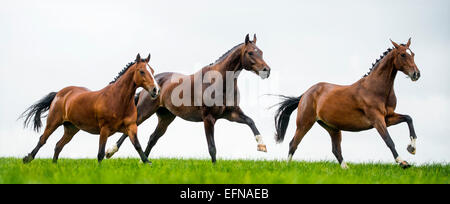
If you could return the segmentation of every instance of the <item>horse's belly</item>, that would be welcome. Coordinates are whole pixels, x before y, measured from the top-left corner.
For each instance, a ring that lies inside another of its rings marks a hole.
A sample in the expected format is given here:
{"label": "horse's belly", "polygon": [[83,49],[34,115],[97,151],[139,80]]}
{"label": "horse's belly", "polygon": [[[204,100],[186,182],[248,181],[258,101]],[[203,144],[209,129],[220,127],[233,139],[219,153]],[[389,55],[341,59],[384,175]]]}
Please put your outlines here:
{"label": "horse's belly", "polygon": [[322,110],[319,114],[319,120],[320,120],[329,126],[335,129],[347,131],[360,131],[367,130],[373,128],[373,127],[370,121],[364,114],[364,113],[357,110],[346,109],[344,106],[339,109],[328,110]]}
{"label": "horse's belly", "polygon": [[199,122],[203,121],[202,113],[200,109],[200,107],[192,106],[186,107],[188,106],[182,106],[178,107],[174,106],[169,106],[171,107],[166,107],[171,113],[185,120],[193,122]]}
{"label": "horse's belly", "polygon": [[96,135],[100,134],[100,128],[97,126],[86,125],[82,123],[75,124],[74,122],[71,123],[74,125],[81,130],[82,130],[91,134],[96,134]]}
{"label": "horse's belly", "polygon": [[357,132],[367,130],[373,128],[373,126],[369,123],[366,122],[366,121],[358,119],[349,119],[353,121],[335,122],[331,122],[334,123],[334,128],[337,129],[345,131]]}

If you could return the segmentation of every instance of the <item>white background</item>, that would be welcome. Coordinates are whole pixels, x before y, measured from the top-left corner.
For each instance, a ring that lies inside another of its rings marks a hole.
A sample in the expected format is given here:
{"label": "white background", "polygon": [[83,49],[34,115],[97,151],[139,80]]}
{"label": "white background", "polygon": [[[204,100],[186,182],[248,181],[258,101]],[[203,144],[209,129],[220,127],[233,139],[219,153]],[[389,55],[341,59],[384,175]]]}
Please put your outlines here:
{"label": "white background", "polygon": [[[0,4],[0,157],[21,157],[29,153],[36,144],[41,134],[22,128],[22,121],[17,121],[18,116],[29,106],[50,92],[59,90],[70,85],[84,86],[96,91],[106,86],[127,63],[134,60],[137,52],[145,56],[151,51],[153,57],[150,63],[157,73],[171,71],[189,74],[214,61],[235,45],[242,43],[247,33],[258,35],[258,45],[264,52],[264,58],[274,72],[268,80],[263,80],[251,73],[242,73],[239,83],[241,90],[242,109],[254,119],[268,146],[269,154],[257,152],[253,134],[247,126],[220,120],[216,126],[216,143],[219,159],[286,159],[290,140],[295,130],[294,113],[284,143],[279,145],[274,143],[274,109],[266,109],[279,100],[264,94],[279,94],[299,96],[312,85],[323,81],[340,84],[352,84],[367,72],[372,63],[390,46],[389,38],[404,44],[412,36],[412,49],[416,54],[416,63],[422,73],[422,78],[415,84],[400,73],[395,84],[398,101],[397,112],[412,115],[418,137],[417,156],[409,155],[406,150],[410,134],[405,123],[389,129],[401,156],[408,161],[418,164],[450,161],[449,147],[450,143],[448,120],[449,111],[450,1],[437,1],[412,0],[392,1],[196,1],[36,1],[6,0]],[[151,158],[209,158],[203,125],[177,119],[152,151]],[[344,158],[351,162],[394,162],[391,153],[375,130],[356,133],[345,132],[342,145]],[[294,160],[335,160],[331,150],[331,141],[326,131],[316,124],[300,145]],[[80,132],[65,148],[61,154],[62,158],[96,158],[98,147],[98,136]],[[61,127],[51,137],[38,154],[38,158],[52,158],[54,146],[63,133]],[[156,117],[152,117],[138,128],[141,143],[144,147],[156,124]],[[117,157],[138,157],[128,138]],[[108,140],[108,148],[120,137],[117,133]]]}

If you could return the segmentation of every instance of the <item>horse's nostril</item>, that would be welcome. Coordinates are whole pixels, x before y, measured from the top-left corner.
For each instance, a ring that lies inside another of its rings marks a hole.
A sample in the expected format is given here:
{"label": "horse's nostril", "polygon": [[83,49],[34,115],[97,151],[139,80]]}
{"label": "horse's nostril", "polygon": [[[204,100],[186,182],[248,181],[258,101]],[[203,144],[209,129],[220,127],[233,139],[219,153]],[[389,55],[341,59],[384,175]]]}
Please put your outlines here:
{"label": "horse's nostril", "polygon": [[158,90],[155,86],[152,90],[153,93],[156,94],[157,94]]}

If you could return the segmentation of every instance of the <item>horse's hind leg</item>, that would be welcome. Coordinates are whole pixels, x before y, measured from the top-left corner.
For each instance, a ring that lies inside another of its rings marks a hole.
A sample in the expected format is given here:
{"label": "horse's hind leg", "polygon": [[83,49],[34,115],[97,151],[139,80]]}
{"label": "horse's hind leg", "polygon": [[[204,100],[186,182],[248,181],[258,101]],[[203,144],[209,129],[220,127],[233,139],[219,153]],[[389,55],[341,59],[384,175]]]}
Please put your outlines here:
{"label": "horse's hind leg", "polygon": [[338,161],[341,166],[342,169],[348,169],[348,167],[346,163],[343,158],[342,153],[341,147],[342,137],[342,133],[340,130],[336,130],[332,128],[331,128],[324,123],[320,121],[317,122],[329,133],[332,143],[332,151]]}
{"label": "horse's hind leg", "polygon": [[23,158],[23,163],[28,164],[26,163],[30,163],[33,160],[40,149],[46,142],[51,134],[60,126],[62,125],[60,121],[58,120],[53,120],[54,116],[53,118],[51,114],[50,113],[47,120],[47,124],[43,134],[41,136],[38,143],[31,153],[27,155],[27,156]]}
{"label": "horse's hind leg", "polygon": [[299,108],[297,116],[297,128],[294,137],[290,143],[289,154],[288,160],[291,161],[294,154],[299,144],[302,140],[305,135],[312,127],[316,121],[316,115],[313,108],[312,103],[309,102],[311,101],[303,101],[303,98],[300,102]]}
{"label": "horse's hind leg", "polygon": [[127,128],[127,129],[129,137],[136,150],[140,156],[143,163],[146,163],[151,164],[147,157],[142,150],[142,148],[137,137],[137,125],[135,124],[131,125]]}
{"label": "horse's hind leg", "polygon": [[56,145],[53,159],[53,163],[57,163],[58,158],[60,153],[66,144],[70,142],[74,135],[79,132],[79,129],[72,124],[70,123],[64,123],[64,134],[63,136]]}
{"label": "horse's hind leg", "polygon": [[173,121],[176,117],[176,116],[171,113],[167,109],[163,108],[159,108],[157,112],[158,120],[158,124],[155,130],[150,137],[147,147],[145,151],[145,155],[148,157],[152,149],[157,142],[165,133],[168,127]]}

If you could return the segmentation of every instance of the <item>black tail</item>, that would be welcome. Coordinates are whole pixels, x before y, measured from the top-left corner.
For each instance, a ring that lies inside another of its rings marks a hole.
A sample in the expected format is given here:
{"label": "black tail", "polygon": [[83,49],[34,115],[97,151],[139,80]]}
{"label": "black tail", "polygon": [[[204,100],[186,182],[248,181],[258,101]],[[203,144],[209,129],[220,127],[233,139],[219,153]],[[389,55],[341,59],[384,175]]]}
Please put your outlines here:
{"label": "black tail", "polygon": [[37,132],[39,132],[41,127],[42,127],[41,115],[50,109],[50,107],[57,93],[56,92],[52,92],[40,100],[36,103],[29,107],[26,111],[21,114],[20,118],[25,118],[24,122],[24,126],[25,128],[29,126],[30,122],[33,124],[33,129]]}
{"label": "black tail", "polygon": [[297,108],[299,103],[302,96],[298,97],[291,97],[283,96],[279,95],[283,100],[281,103],[277,104],[279,107],[275,115],[275,120],[276,134],[275,138],[278,143],[279,143],[283,142],[288,125],[289,124],[290,116],[295,109]]}

